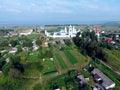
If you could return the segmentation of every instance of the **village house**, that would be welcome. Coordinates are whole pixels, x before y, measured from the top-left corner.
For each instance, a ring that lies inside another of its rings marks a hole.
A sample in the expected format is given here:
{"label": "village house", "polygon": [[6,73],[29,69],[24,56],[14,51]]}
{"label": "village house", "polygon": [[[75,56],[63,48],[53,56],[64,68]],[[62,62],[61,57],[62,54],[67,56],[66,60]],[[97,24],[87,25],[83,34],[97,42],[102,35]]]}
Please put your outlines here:
{"label": "village house", "polygon": [[23,32],[19,33],[19,36],[23,36],[22,35],[26,36],[32,34],[33,30],[32,29],[30,30],[24,30]]}
{"label": "village house", "polygon": [[0,51],[0,53],[4,53],[8,51],[7,50],[4,50]]}
{"label": "village house", "polygon": [[115,87],[115,83],[104,74],[98,69],[97,68],[93,69],[94,70],[90,73],[93,75],[95,81],[97,82],[101,82],[103,87],[106,89],[110,89]]}
{"label": "village house", "polygon": [[109,38],[105,41],[108,43],[116,44],[115,43],[111,38],[110,38]]}
{"label": "village house", "polygon": [[35,51],[39,49],[39,46],[37,45],[33,45],[33,51]]}
{"label": "village house", "polygon": [[53,89],[56,90],[60,90],[58,87],[57,89]]}
{"label": "village house", "polygon": [[29,51],[30,48],[28,47],[23,47],[22,50],[25,51]]}
{"label": "village house", "polygon": [[78,73],[77,78],[81,81],[79,82],[81,87],[84,87],[87,83],[87,81],[82,74]]}
{"label": "village house", "polygon": [[11,48],[13,49],[8,52],[11,54],[16,54],[18,50],[18,49],[14,47],[15,48]]}
{"label": "village house", "polygon": [[66,43],[62,40],[60,40],[60,43],[63,45]]}
{"label": "village house", "polygon": [[36,40],[33,40],[32,45],[33,43],[33,51],[35,51],[39,49],[39,47],[36,43]]}
{"label": "village house", "polygon": [[5,60],[7,63],[10,62],[11,58],[6,58]]}
{"label": "village house", "polygon": [[46,47],[48,47],[48,42],[44,42],[43,46]]}
{"label": "village house", "polygon": [[9,31],[8,36],[11,37],[19,35],[13,31],[11,32],[10,33]]}

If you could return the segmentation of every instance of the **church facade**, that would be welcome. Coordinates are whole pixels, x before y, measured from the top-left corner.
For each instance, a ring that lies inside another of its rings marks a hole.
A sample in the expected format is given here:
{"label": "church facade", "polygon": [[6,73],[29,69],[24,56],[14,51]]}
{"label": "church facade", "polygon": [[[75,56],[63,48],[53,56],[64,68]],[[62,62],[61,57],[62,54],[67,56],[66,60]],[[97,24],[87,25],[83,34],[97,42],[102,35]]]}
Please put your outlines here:
{"label": "church facade", "polygon": [[61,38],[64,37],[62,38],[67,37],[75,37],[76,35],[80,30],[77,31],[75,27],[76,26],[71,26],[71,24],[68,28],[66,27],[58,32],[53,32],[55,33],[51,34],[45,30],[45,35],[49,37],[56,38]]}

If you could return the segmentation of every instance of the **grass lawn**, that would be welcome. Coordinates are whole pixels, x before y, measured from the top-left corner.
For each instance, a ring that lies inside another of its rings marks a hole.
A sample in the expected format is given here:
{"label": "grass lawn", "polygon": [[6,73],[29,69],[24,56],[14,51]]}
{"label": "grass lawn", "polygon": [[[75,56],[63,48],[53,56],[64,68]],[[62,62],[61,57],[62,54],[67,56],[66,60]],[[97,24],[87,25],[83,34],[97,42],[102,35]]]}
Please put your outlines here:
{"label": "grass lawn", "polygon": [[67,68],[67,66],[64,61],[62,57],[58,54],[55,54],[56,57],[62,69]]}
{"label": "grass lawn", "polygon": [[78,61],[84,63],[88,62],[88,60],[89,60],[87,56],[82,55],[78,50],[70,50],[71,54],[72,54],[76,57]]}
{"label": "grass lawn", "polygon": [[71,51],[64,51],[64,53],[69,60],[71,64],[75,64],[79,62],[78,61],[70,52]]}
{"label": "grass lawn", "polygon": [[43,61],[43,59],[41,62],[44,67],[45,68],[41,71],[44,73],[54,71],[56,70],[56,65],[55,67],[54,61],[46,60]]}
{"label": "grass lawn", "polygon": [[29,79],[27,80],[26,80],[21,88],[22,89],[17,89],[20,90],[33,90],[32,84],[33,86],[34,84],[38,79]]}
{"label": "grass lawn", "polygon": [[31,40],[33,40],[37,38],[38,36],[38,34],[33,34],[31,35],[25,36]]}
{"label": "grass lawn", "polygon": [[28,62],[35,62],[40,60],[37,55],[29,55],[28,58]]}
{"label": "grass lawn", "polygon": [[108,55],[108,62],[107,63],[114,68],[114,69],[119,71],[120,73],[120,51],[115,50],[111,50],[105,49],[104,50]]}

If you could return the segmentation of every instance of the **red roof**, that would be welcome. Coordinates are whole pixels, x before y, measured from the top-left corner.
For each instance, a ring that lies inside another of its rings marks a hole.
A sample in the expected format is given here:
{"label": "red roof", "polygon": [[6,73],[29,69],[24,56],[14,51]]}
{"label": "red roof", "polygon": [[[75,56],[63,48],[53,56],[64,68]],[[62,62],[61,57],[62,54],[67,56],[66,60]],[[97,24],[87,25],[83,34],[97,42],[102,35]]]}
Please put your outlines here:
{"label": "red roof", "polygon": [[112,39],[107,39],[106,42],[111,43],[112,41]]}

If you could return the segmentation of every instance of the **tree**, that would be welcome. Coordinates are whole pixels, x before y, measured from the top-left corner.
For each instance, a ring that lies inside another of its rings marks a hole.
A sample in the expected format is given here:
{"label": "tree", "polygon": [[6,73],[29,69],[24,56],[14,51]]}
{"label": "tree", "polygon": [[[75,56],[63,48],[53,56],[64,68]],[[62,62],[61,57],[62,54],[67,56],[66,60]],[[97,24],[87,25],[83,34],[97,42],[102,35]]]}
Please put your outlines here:
{"label": "tree", "polygon": [[67,90],[71,90],[75,87],[73,87],[73,82],[69,82],[69,80],[66,84]]}
{"label": "tree", "polygon": [[37,39],[36,42],[37,45],[40,46],[42,45],[42,40],[41,39]]}
{"label": "tree", "polygon": [[17,40],[11,40],[10,43],[12,46],[13,47],[14,47],[19,44]]}
{"label": "tree", "polygon": [[4,60],[0,59],[0,70],[1,70],[3,66],[4,66],[6,62]]}
{"label": "tree", "polygon": [[20,58],[20,62],[21,64],[25,64],[26,61],[28,57],[28,53],[26,52],[22,52]]}
{"label": "tree", "polygon": [[74,80],[75,76],[76,78],[77,72],[76,70],[72,70],[67,73],[69,74],[70,78],[73,78]]}
{"label": "tree", "polygon": [[22,74],[18,69],[12,68],[9,70],[9,76],[14,79],[19,78],[20,78]]}
{"label": "tree", "polygon": [[23,42],[23,47],[32,47],[32,45],[33,45],[31,40],[27,39],[24,41]]}
{"label": "tree", "polygon": [[5,64],[2,68],[2,70],[4,74],[4,75],[8,75],[9,70],[12,68],[16,69],[20,71],[22,74],[24,72],[24,68],[22,64],[20,64],[20,60],[19,56],[16,56],[12,57],[10,62]]}
{"label": "tree", "polygon": [[64,40],[66,45],[70,46],[72,44],[70,40],[66,39],[67,40]]}
{"label": "tree", "polygon": [[6,39],[5,41],[3,41],[0,45],[0,47],[7,47],[9,43]]}
{"label": "tree", "polygon": [[45,57],[52,58],[53,56],[53,54],[51,50],[47,50],[45,54],[47,56]]}
{"label": "tree", "polygon": [[7,76],[9,71],[12,66],[12,65],[11,61],[10,63],[6,63],[2,68],[3,73],[6,77]]}
{"label": "tree", "polygon": [[18,70],[22,73],[24,72],[24,68],[23,65],[17,62],[18,63],[13,63],[13,67]]}

